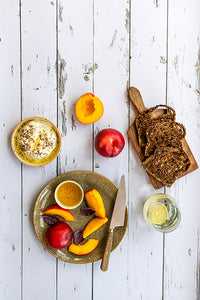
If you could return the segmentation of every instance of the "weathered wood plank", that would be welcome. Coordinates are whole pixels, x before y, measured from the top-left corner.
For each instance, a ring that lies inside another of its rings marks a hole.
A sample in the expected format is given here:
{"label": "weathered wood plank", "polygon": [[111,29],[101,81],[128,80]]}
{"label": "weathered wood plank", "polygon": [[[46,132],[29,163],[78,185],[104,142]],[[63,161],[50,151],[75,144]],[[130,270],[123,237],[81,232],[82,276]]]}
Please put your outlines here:
{"label": "weathered wood plank", "polygon": [[[118,130],[124,135],[126,142],[125,147],[118,157],[112,158],[107,158],[100,156],[95,150],[94,157],[94,170],[110,179],[118,186],[121,175],[125,174],[127,188],[128,186],[128,141],[127,137],[128,117],[128,110],[126,94],[129,77],[129,5],[128,1],[121,2],[111,1],[95,1],[94,10],[94,64],[99,67],[95,70],[94,79],[94,93],[101,99],[104,104],[104,114],[100,120],[94,126],[94,131],[95,135],[101,130],[105,128],[113,128]],[[100,270],[100,262],[96,262],[94,265],[93,291],[94,299],[112,298],[113,299],[127,299],[128,291],[127,268],[128,237],[127,233],[123,240],[116,250],[111,254],[108,269],[105,273]]]}
{"label": "weathered wood plank", "polygon": [[[54,2],[46,1],[42,2],[37,1],[23,1],[22,6],[22,64],[23,68],[22,85],[22,119],[31,116],[42,116],[47,118],[56,124],[57,110],[56,85],[56,72],[55,68],[56,54],[56,11]],[[33,228],[32,217],[34,203],[41,189],[52,179],[56,176],[56,160],[49,165],[42,168],[33,168],[25,166],[23,168],[23,263],[22,267],[23,273],[23,295],[24,299],[55,299],[56,295],[56,259],[43,249],[37,238]]]}
{"label": "weathered wood plank", "polygon": [[[164,244],[162,234],[148,227],[143,220],[142,211],[143,204],[147,197],[155,193],[131,145],[128,145],[127,129],[135,117],[133,110],[126,97],[126,89],[131,84],[140,90],[147,108],[166,101],[177,110],[177,121],[183,122],[187,130],[187,141],[198,163],[200,159],[199,111],[200,71],[200,22],[199,18],[200,4],[198,0],[187,1],[169,0],[169,18],[167,19],[167,2],[156,0],[149,1],[141,0],[118,2],[111,0],[104,3],[97,1],[44,1],[22,1],[22,44],[22,107],[20,95],[20,28],[19,3],[2,2],[1,9],[0,35],[1,93],[0,138],[3,145],[0,149],[0,166],[2,173],[0,184],[1,214],[0,256],[1,262],[0,289],[0,299],[53,299],[62,300],[66,298],[73,299],[149,299],[178,300],[199,299],[200,267],[199,259],[200,251],[199,201],[198,196],[199,170],[181,179],[171,188],[165,190],[177,199],[181,208],[182,220],[180,226],[176,231],[165,236]],[[100,271],[100,262],[90,265],[72,265],[58,261],[42,248],[33,230],[32,218],[33,206],[39,192],[48,181],[57,175],[57,165],[59,173],[80,169],[93,170],[106,176],[118,185],[121,174],[125,173],[128,191],[129,223],[127,234],[120,245],[111,255],[109,269],[106,273]],[[43,168],[32,168],[21,166],[10,150],[10,134],[21,118],[21,108],[23,118],[38,115],[46,117],[59,125],[63,141],[62,151],[58,160]],[[111,159],[100,157],[93,148],[94,137],[100,129],[112,127],[121,131],[126,139],[126,147],[118,157]],[[102,119],[93,126],[80,124],[75,118],[74,105],[79,96],[86,92],[94,92],[104,103],[105,111]],[[164,282],[162,282],[163,246],[165,243]],[[131,26],[131,33],[129,46],[129,30]],[[167,21],[169,35],[167,40]]]}
{"label": "weathered wood plank", "polygon": [[[187,134],[186,138],[197,161],[200,161],[199,151],[200,145],[199,124],[200,116],[199,112],[200,68],[200,20],[199,18],[200,4],[199,0],[194,0],[189,3],[186,1],[175,1],[173,0],[169,2],[169,19],[168,56],[168,104],[173,106],[176,110],[177,116],[177,121],[185,125]],[[166,236],[165,247],[164,299],[168,300],[179,299],[185,300],[190,299],[199,299],[200,294],[199,289],[199,254],[200,256],[199,235],[200,230],[199,221],[199,198],[198,200],[200,175],[199,169],[183,178],[179,179],[171,189],[167,189],[167,193],[171,194],[178,202],[181,210],[182,220],[179,228],[175,231]]]}
{"label": "weathered wood plank", "polygon": [[0,138],[1,142],[0,153],[0,168],[1,172],[0,189],[1,214],[0,221],[1,234],[0,235],[0,263],[1,267],[0,278],[0,299],[21,299],[21,213],[21,166],[19,162],[12,153],[10,142],[11,134],[21,117],[20,104],[20,28],[19,3],[11,1],[1,2],[0,20],[0,63],[1,67],[0,78],[1,103],[0,122]]}
{"label": "weathered wood plank", "polygon": [[[162,234],[148,227],[143,218],[142,211],[145,200],[154,193],[163,191],[163,189],[155,192],[151,184],[147,175],[141,167],[140,162],[132,146],[130,144],[129,181],[129,212],[130,216],[129,221],[129,242],[128,263],[129,299],[161,299],[162,295],[162,284],[163,238]],[[130,76],[130,85],[139,89],[141,93],[145,106],[149,108],[158,104],[165,104],[166,90],[166,46],[167,24],[167,3],[159,1],[133,1],[131,9],[131,53]],[[130,108],[131,114],[131,124],[135,117],[132,104]]]}
{"label": "weathered wood plank", "polygon": [[[93,78],[93,18],[92,3],[90,0],[82,1],[59,1],[58,12],[58,121],[59,127],[62,137],[62,146],[58,169],[59,173],[63,173],[74,170],[92,170],[92,126],[79,123],[76,118],[74,108],[76,102],[81,95],[88,92],[92,92]],[[66,295],[70,299],[91,299],[92,295],[92,264],[86,265],[76,265],[65,263],[58,261],[58,299],[65,299]]]}

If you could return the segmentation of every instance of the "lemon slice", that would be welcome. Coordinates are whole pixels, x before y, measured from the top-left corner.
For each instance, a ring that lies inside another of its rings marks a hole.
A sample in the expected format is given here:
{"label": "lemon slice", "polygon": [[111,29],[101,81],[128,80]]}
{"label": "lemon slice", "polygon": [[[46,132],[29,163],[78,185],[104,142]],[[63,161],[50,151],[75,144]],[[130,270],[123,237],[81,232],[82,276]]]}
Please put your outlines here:
{"label": "lemon slice", "polygon": [[165,205],[161,203],[156,203],[152,205],[149,211],[149,215],[150,221],[154,224],[155,224],[159,225],[163,223],[167,220],[168,216],[168,211]]}

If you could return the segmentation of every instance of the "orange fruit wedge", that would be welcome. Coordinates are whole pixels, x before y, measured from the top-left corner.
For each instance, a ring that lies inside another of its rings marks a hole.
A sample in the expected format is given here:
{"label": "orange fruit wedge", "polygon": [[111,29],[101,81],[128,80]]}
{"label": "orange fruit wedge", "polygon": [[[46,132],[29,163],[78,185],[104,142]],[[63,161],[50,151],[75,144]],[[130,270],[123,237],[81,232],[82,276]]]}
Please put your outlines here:
{"label": "orange fruit wedge", "polygon": [[85,197],[87,205],[93,209],[94,209],[96,216],[103,218],[105,217],[105,209],[103,200],[100,194],[97,190],[93,189],[86,192]]}
{"label": "orange fruit wedge", "polygon": [[99,241],[95,239],[88,239],[84,244],[80,244],[78,245],[73,243],[69,246],[68,251],[76,255],[86,255],[92,252],[97,246]]}
{"label": "orange fruit wedge", "polygon": [[85,238],[97,230],[105,224],[108,220],[108,218],[106,217],[102,218],[98,217],[96,217],[92,219],[86,226],[83,231],[83,238]]}
{"label": "orange fruit wedge", "polygon": [[58,205],[54,205],[50,207],[43,212],[43,215],[57,215],[61,217],[66,221],[74,221],[75,219],[72,213],[67,209],[62,208]]}

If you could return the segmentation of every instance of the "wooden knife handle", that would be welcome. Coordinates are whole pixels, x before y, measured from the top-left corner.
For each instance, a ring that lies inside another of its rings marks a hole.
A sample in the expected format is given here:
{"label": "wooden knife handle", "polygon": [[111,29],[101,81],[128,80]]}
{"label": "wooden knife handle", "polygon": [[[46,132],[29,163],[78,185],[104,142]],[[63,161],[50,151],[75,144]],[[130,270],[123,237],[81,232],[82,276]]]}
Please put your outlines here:
{"label": "wooden knife handle", "polygon": [[108,268],[109,259],[112,248],[113,236],[113,230],[109,230],[107,238],[106,245],[104,252],[104,253],[101,264],[101,269],[102,271],[106,271]]}
{"label": "wooden knife handle", "polygon": [[130,101],[134,104],[137,109],[139,113],[141,113],[145,111],[146,111],[146,107],[145,106],[141,95],[139,90],[138,89],[134,87],[130,87],[128,91],[128,94]]}

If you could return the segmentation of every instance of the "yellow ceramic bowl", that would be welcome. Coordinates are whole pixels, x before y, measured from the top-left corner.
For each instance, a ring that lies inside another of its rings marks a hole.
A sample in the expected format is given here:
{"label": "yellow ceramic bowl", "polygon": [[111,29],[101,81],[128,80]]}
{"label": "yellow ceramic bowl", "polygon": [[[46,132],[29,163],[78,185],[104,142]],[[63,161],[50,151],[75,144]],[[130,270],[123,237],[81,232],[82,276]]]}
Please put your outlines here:
{"label": "yellow ceramic bowl", "polygon": [[70,181],[65,181],[59,184],[56,189],[55,192],[54,196],[57,203],[60,207],[67,209],[73,209],[79,206],[83,200],[84,196],[84,192],[82,188],[77,182],[68,180]]}
{"label": "yellow ceramic bowl", "polygon": [[[61,147],[61,137],[60,133],[58,129],[52,122],[45,118],[41,117],[31,117],[24,120],[17,125],[12,134],[11,141],[11,145],[13,152],[18,159],[23,163],[29,166],[36,167],[40,167],[48,164],[52,162],[58,155],[60,151]],[[24,153],[20,147],[19,143],[19,139],[20,133],[22,128],[27,125],[30,121],[34,121],[38,122],[44,126],[44,127],[53,129],[56,135],[56,144],[55,148],[47,155],[48,156],[35,158],[28,156],[25,152]]]}

